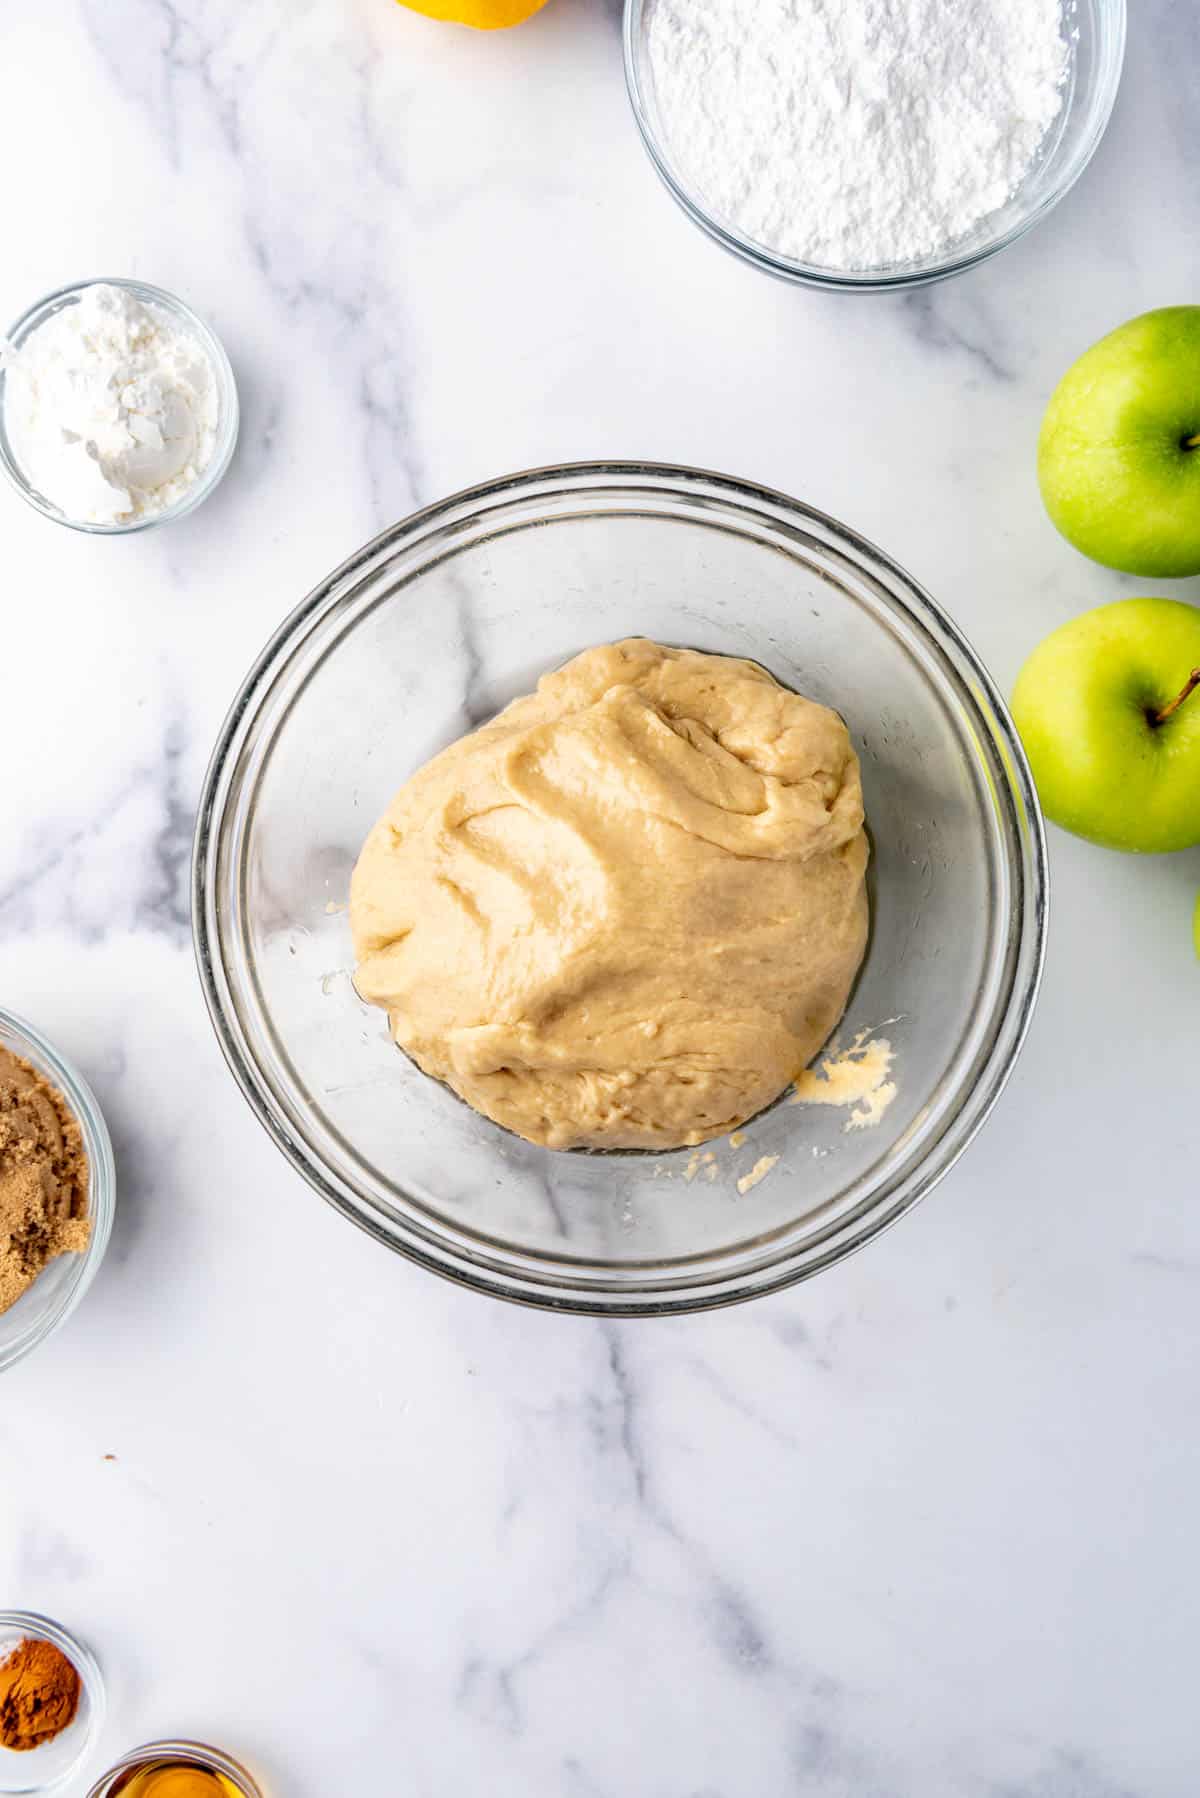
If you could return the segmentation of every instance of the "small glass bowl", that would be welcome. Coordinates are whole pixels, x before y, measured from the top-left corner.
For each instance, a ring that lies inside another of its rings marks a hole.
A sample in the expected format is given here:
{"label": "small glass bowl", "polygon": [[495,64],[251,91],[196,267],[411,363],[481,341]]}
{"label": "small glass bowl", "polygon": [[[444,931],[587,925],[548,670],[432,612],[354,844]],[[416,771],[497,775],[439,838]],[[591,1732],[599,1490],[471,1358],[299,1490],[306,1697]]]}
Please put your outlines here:
{"label": "small glass bowl", "polygon": [[89,1163],[88,1207],[93,1229],[86,1250],[58,1255],[13,1306],[0,1315],[0,1373],[32,1351],[70,1316],[91,1284],[109,1243],[115,1207],[115,1170],[110,1137],[96,1099],[83,1077],[28,1023],[0,1007],[0,1044],[32,1065],[62,1093],[81,1130]]}
{"label": "small glass bowl", "polygon": [[[643,464],[595,463],[532,471],[454,496],[390,528],[331,575],[287,618],[248,674],[221,732],[200,799],[193,873],[193,927],[205,995],[224,1053],[252,1106],[283,1152],[329,1202],[387,1246],[474,1289],[533,1305],[611,1315],[657,1315],[745,1299],[819,1272],[876,1235],[936,1184],[978,1130],[1005,1083],[1029,1024],[1045,948],[1047,884],[1042,823],[1026,760],[998,690],[954,624],[898,565],[842,525],[786,496],[711,473]],[[708,1145],[700,1178],[687,1148],[657,1155],[547,1150],[508,1134],[421,1073],[392,1044],[384,1015],[357,998],[345,899],[362,840],[401,782],[433,754],[585,647],[633,635],[758,661],[783,683],[841,711],[860,755],[871,845],[872,940],[842,1026],[844,1043],[884,1028],[895,1050],[897,1095],[877,1128],[849,1130],[835,1108],[776,1103],[732,1138]],[[771,1177],[739,1185],[763,1157]]]}
{"label": "small glass bowl", "polygon": [[157,1761],[175,1758],[182,1764],[221,1774],[245,1798],[262,1798],[261,1789],[246,1769],[222,1751],[203,1744],[186,1740],[164,1740],[143,1745],[125,1756],[91,1788],[87,1798],[118,1798],[125,1777]]}
{"label": "small glass bowl", "polygon": [[6,333],[7,342],[18,350],[52,315],[78,302],[85,289],[99,284],[128,290],[138,301],[167,311],[198,341],[213,370],[218,389],[218,416],[216,441],[210,463],[175,504],[159,512],[126,521],[99,523],[70,518],[59,506],[39,492],[26,475],[8,433],[6,369],[0,362],[0,466],[16,490],[39,512],[58,523],[87,534],[110,536],[131,534],[178,519],[193,511],[218,486],[230,463],[238,440],[239,408],[236,380],[224,346],[204,320],[175,295],[149,284],[130,279],[100,276],[72,283],[46,296],[27,310]]}
{"label": "small glass bowl", "polygon": [[925,259],[874,268],[846,270],[799,262],[746,237],[714,214],[677,165],[661,122],[648,52],[648,18],[654,0],[624,0],[624,52],[627,87],[637,125],[650,159],[670,193],[693,222],[730,252],[763,271],[800,284],[845,291],[887,291],[924,285],[963,272],[1014,242],[1052,210],[1081,176],[1106,130],[1119,86],[1126,36],[1126,0],[1064,0],[1064,25],[1070,61],[1061,110],[1036,160],[1017,192],[997,211],[984,218],[965,238]]}
{"label": "small glass bowl", "polygon": [[72,1662],[80,1677],[81,1691],[78,1711],[73,1723],[50,1742],[38,1748],[19,1753],[0,1747],[0,1794],[42,1794],[61,1790],[77,1771],[97,1739],[104,1724],[105,1696],[101,1671],[92,1653],[62,1626],[39,1614],[14,1610],[0,1611],[0,1661],[22,1640],[43,1640],[51,1643]]}

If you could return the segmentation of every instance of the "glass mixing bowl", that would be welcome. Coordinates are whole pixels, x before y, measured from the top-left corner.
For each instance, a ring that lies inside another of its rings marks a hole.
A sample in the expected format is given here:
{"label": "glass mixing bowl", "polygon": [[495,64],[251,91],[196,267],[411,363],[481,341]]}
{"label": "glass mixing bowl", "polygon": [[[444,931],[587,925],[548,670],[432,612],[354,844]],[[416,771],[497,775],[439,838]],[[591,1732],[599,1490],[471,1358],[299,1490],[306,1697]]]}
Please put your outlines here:
{"label": "glass mixing bowl", "polygon": [[798,262],[746,237],[711,212],[704,196],[689,185],[663,127],[648,53],[647,22],[654,0],[625,0],[624,47],[627,86],[636,122],[651,161],[667,188],[691,220],[725,248],[763,271],[800,283],[843,290],[878,291],[922,285],[965,271],[1015,241],[1053,209],[1084,171],[1104,134],[1118,91],[1125,47],[1127,0],[1063,0],[1064,30],[1069,49],[1069,65],[1061,110],[1027,176],[1013,196],[949,249],[927,258],[875,268],[846,270]]}
{"label": "glass mixing bowl", "polygon": [[[202,793],[194,856],[194,932],[203,987],[223,1050],[251,1105],[291,1162],[342,1213],[409,1258],[484,1292],[547,1306],[612,1314],[652,1314],[710,1306],[782,1287],[836,1261],[892,1223],[944,1174],[982,1123],[1006,1080],[1028,1024],[1042,965],[1047,896],[1043,829],[1026,762],[997,690],[953,624],[895,564],[840,525],[780,494],[714,475],[660,466],[592,464],[527,473],[456,496],[384,532],[320,585],[284,623],[248,675],[220,735]],[[778,1102],[686,1179],[694,1152],[603,1154],[543,1150],[503,1132],[418,1071],[389,1041],[385,1016],[356,997],[345,900],[364,835],[401,782],[433,754],[584,647],[634,634],[757,660],[781,680],[843,713],[861,755],[872,852],[872,936],[841,1035],[884,1029],[895,1050],[898,1094],[877,1128],[847,1131],[844,1111]],[[737,1180],[774,1155],[770,1175],[742,1193]]]}

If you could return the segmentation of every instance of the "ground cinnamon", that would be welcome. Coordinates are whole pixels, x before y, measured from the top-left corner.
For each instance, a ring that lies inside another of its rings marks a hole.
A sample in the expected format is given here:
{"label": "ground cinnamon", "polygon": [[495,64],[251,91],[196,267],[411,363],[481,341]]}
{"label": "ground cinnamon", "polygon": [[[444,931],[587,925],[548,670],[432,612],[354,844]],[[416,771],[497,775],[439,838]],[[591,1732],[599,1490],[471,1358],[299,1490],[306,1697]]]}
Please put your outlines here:
{"label": "ground cinnamon", "polygon": [[0,1664],[0,1745],[16,1752],[32,1750],[49,1742],[70,1725],[77,1713],[81,1691],[80,1676],[71,1661],[51,1642],[40,1639],[23,1639]]}

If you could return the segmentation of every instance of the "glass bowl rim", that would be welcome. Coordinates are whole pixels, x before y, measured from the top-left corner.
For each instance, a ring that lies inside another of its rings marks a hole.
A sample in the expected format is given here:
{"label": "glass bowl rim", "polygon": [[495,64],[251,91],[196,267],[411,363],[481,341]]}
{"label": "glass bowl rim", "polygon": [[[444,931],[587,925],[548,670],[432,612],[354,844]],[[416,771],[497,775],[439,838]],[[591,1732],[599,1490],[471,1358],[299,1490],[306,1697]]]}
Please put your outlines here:
{"label": "glass bowl rim", "polygon": [[74,1065],[24,1017],[0,1005],[0,1025],[32,1052],[27,1056],[43,1073],[48,1066],[52,1081],[59,1086],[83,1134],[89,1162],[89,1203],[92,1228],[86,1250],[73,1256],[76,1271],[57,1302],[25,1334],[7,1347],[0,1341],[0,1373],[14,1366],[43,1342],[70,1317],[90,1287],[107,1250],[115,1217],[116,1189],[115,1163],[110,1134],[94,1091]]}
{"label": "glass bowl rim", "polygon": [[22,1791],[31,1795],[56,1792],[78,1772],[81,1764],[102,1731],[106,1713],[106,1690],[100,1666],[93,1652],[63,1625],[41,1613],[24,1610],[0,1610],[0,1633],[13,1632],[24,1637],[51,1641],[74,1665],[82,1683],[89,1707],[88,1723],[73,1761],[46,1783],[34,1783],[11,1794],[11,1798],[22,1798]]}
{"label": "glass bowl rim", "polygon": [[86,1798],[106,1798],[115,1779],[154,1760],[171,1754],[189,1756],[208,1770],[221,1773],[235,1784],[244,1798],[262,1798],[261,1789],[247,1769],[224,1751],[194,1740],[178,1738],[151,1741],[129,1751],[90,1788]]}
{"label": "glass bowl rim", "polygon": [[906,269],[839,270],[795,260],[769,249],[722,223],[686,183],[654,127],[647,92],[639,25],[651,0],[624,0],[622,34],[626,92],[642,144],[657,175],[680,208],[704,233],[737,258],[782,281],[832,291],[863,293],[904,291],[951,278],[986,261],[1024,236],[1064,199],[1088,167],[1108,127],[1120,85],[1127,39],[1127,0],[1095,0],[1099,11],[1110,15],[1115,36],[1093,104],[1094,116],[1088,133],[1045,198],[1006,229],[969,251],[953,251]]}
{"label": "glass bowl rim", "polygon": [[83,534],[101,537],[128,537],[188,515],[213,492],[228,470],[237,445],[240,427],[240,405],[236,377],[222,341],[207,321],[181,298],[170,291],[132,277],[97,276],[71,281],[41,297],[26,309],[3,334],[2,340],[18,348],[56,311],[87,288],[98,285],[121,288],[176,315],[199,340],[215,370],[219,394],[219,417],[213,457],[203,472],[176,504],[156,513],[126,522],[103,523],[72,519],[31,485],[10,443],[4,417],[6,369],[0,362],[0,468],[16,491],[35,510],[53,522]]}
{"label": "glass bowl rim", "polygon": [[[471,1290],[541,1309],[613,1317],[656,1316],[711,1309],[781,1290],[833,1265],[890,1227],[949,1171],[986,1121],[1009,1078],[1028,1031],[1044,968],[1048,924],[1049,882],[1044,824],[1031,770],[999,689],[961,631],[927,592],[892,558],[842,522],[780,491],[712,471],[647,461],[596,461],[547,465],[466,488],[416,511],[383,530],[337,567],[288,613],[252,664],[222,723],[202,785],[192,853],[192,933],[197,968],[210,1020],[227,1064],[256,1117],[296,1171],[341,1214],[396,1253]],[[817,527],[842,552],[888,581],[887,596],[921,635],[952,661],[959,699],[973,706],[1006,771],[1004,789],[1020,842],[1020,856],[1009,854],[1021,927],[1011,989],[996,1011],[994,1035],[981,1065],[956,1093],[957,1106],[903,1177],[890,1204],[852,1215],[848,1236],[839,1235],[812,1260],[796,1266],[803,1251],[787,1248],[776,1262],[689,1285],[583,1284],[497,1269],[459,1239],[447,1251],[448,1230],[432,1247],[409,1220],[399,1227],[338,1190],[335,1172],[281,1113],[247,1040],[217,946],[221,939],[217,876],[228,816],[226,780],[283,666],[345,597],[355,580],[378,575],[390,554],[507,501],[546,493],[620,492],[622,485],[676,499],[700,489],[735,507],[763,506],[785,514],[794,528]]]}

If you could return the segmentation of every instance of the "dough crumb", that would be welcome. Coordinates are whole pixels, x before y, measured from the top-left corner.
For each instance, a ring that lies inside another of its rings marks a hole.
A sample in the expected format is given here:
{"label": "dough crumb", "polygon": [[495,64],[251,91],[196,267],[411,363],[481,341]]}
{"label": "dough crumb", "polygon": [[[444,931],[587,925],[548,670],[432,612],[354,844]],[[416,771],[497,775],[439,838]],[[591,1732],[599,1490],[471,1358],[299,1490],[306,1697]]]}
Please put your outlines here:
{"label": "dough crumb", "polygon": [[715,1165],[716,1159],[715,1154],[711,1151],[703,1153],[697,1149],[692,1155],[683,1171],[684,1180],[690,1182],[702,1171],[710,1181],[716,1178],[718,1170]]}
{"label": "dough crumb", "polygon": [[876,1126],[895,1097],[897,1089],[895,1082],[885,1081],[871,1092],[862,1104],[855,1107],[843,1128],[845,1132]]}
{"label": "dough crumb", "polygon": [[876,1126],[896,1096],[897,1085],[889,1076],[894,1059],[894,1052],[888,1038],[872,1038],[869,1030],[862,1030],[845,1051],[834,1050],[820,1061],[818,1068],[805,1070],[794,1082],[795,1090],[789,1103],[854,1107],[842,1129],[846,1132]]}
{"label": "dough crumb", "polygon": [[740,1130],[732,1133],[729,1139],[730,1145],[733,1149],[737,1149],[744,1145],[746,1138],[745,1132]]}
{"label": "dough crumb", "polygon": [[758,1158],[751,1171],[737,1180],[738,1193],[744,1195],[768,1175],[781,1158],[775,1155],[769,1155]]}

